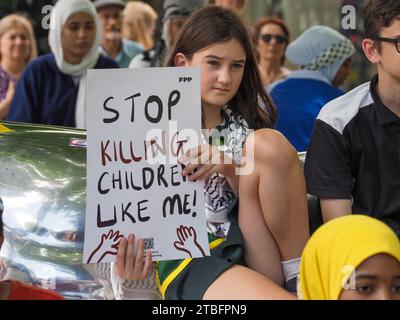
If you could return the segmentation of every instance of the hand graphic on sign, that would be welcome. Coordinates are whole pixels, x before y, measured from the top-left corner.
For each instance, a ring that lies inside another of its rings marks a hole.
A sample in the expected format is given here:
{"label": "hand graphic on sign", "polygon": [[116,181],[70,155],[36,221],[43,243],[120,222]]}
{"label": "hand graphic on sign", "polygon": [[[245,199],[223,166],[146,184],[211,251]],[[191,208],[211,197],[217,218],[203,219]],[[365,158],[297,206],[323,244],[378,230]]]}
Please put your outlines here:
{"label": "hand graphic on sign", "polygon": [[205,256],[204,250],[202,248],[197,241],[197,235],[195,229],[192,227],[188,227],[181,225],[177,230],[177,235],[179,239],[179,241],[175,241],[174,243],[174,247],[178,250],[188,253],[192,259],[193,255],[197,256],[202,255],[200,256]]}
{"label": "hand graphic on sign", "polygon": [[117,252],[120,239],[124,236],[119,234],[119,231],[113,232],[113,230],[109,230],[108,234],[102,234],[100,243],[92,253],[89,257],[87,263],[100,263],[104,257],[108,254],[115,255],[117,255]]}

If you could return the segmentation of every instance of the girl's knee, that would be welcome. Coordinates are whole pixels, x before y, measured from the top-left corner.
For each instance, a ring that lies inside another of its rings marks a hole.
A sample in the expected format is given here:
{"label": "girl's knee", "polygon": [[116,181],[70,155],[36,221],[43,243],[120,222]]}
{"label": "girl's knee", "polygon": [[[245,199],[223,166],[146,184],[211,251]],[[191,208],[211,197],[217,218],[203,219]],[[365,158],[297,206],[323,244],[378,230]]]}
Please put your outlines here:
{"label": "girl's knee", "polygon": [[283,168],[292,166],[294,161],[299,161],[297,153],[293,147],[281,133],[272,129],[261,129],[254,132],[246,141],[246,152],[253,152],[254,161],[264,165],[275,167],[281,167]]}

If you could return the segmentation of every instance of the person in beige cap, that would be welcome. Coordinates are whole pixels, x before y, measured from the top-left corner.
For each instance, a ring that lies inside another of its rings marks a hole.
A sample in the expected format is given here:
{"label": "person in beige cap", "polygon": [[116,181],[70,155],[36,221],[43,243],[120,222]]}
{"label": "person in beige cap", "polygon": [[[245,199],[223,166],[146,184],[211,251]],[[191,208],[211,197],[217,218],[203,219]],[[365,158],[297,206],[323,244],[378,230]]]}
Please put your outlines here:
{"label": "person in beige cap", "polygon": [[122,37],[122,12],[125,7],[125,2],[120,0],[95,0],[94,3],[103,28],[103,37],[100,50],[103,54],[112,58],[123,68],[127,67],[132,58],[143,51],[143,46],[135,42]]}
{"label": "person in beige cap", "polygon": [[163,65],[164,59],[168,54],[168,52],[173,46],[186,20],[188,20],[192,13],[198,9],[207,5],[207,0],[164,0],[162,14],[159,19],[156,29],[156,34],[155,47],[151,50],[146,51],[141,54],[136,56],[131,62],[129,68],[148,67],[158,67]]}
{"label": "person in beige cap", "polygon": [[237,12],[237,13],[241,13],[243,11],[246,4],[246,0],[215,0],[214,2],[216,6],[217,5],[221,6],[225,8],[231,9]]}

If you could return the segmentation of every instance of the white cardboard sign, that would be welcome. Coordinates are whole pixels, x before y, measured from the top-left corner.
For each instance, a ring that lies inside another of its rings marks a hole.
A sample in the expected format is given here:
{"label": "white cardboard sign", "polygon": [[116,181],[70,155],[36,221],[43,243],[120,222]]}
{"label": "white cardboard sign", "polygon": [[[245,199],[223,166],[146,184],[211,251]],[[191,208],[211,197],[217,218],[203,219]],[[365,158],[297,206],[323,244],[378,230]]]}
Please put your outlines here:
{"label": "white cardboard sign", "polygon": [[134,233],[137,239],[141,238],[145,239],[145,248],[152,252],[153,260],[163,260],[201,257],[209,254],[204,203],[203,182],[190,182],[181,176],[182,166],[177,160],[184,152],[200,144],[201,120],[200,71],[195,68],[148,68],[144,69],[119,69],[89,70],[87,76],[86,107],[87,141],[87,193],[84,248],[83,263],[111,262],[115,260],[118,242],[121,237]]}

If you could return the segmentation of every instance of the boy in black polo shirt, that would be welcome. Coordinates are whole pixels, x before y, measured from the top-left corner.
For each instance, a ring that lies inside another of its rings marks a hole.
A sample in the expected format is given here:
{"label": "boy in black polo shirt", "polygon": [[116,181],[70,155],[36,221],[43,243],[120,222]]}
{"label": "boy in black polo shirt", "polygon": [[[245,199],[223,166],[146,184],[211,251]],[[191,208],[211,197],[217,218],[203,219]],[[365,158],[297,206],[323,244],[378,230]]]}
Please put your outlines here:
{"label": "boy in black polo shirt", "polygon": [[369,0],[364,9],[365,38],[362,45],[366,57],[377,66],[378,74],[373,77],[370,83],[363,84],[341,97],[328,103],[321,111],[317,118],[305,164],[305,172],[308,192],[320,198],[324,222],[349,213],[366,214],[377,218],[387,223],[400,236],[400,0]]}

